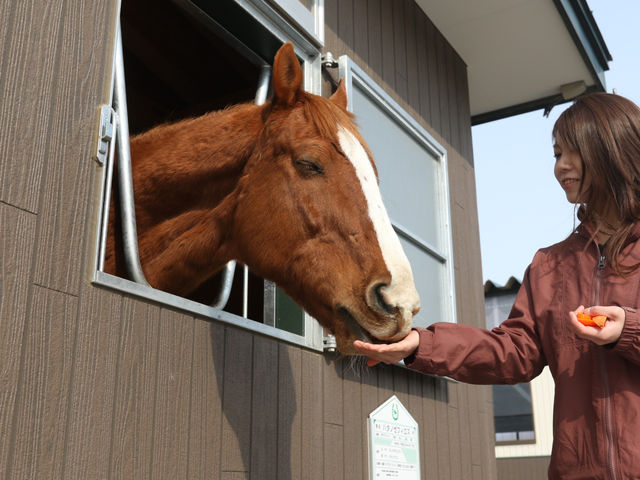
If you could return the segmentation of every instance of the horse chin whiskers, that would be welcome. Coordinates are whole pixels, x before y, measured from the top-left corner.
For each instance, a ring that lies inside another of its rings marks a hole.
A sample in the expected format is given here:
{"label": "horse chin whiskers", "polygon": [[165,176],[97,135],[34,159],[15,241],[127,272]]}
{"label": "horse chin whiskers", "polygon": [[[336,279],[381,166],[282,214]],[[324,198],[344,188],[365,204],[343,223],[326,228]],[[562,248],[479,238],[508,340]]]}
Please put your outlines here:
{"label": "horse chin whiskers", "polygon": [[367,357],[362,355],[351,355],[345,358],[346,362],[344,364],[343,371],[350,371],[353,376],[358,377],[366,377],[371,375],[372,370],[367,367]]}

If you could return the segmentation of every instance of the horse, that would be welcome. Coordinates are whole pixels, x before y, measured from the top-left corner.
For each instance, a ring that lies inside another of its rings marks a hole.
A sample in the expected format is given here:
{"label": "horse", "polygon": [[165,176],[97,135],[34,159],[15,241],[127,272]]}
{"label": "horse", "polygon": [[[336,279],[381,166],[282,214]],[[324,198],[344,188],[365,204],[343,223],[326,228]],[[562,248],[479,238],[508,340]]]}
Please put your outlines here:
{"label": "horse", "polygon": [[[140,263],[151,287],[186,297],[223,268],[232,259],[248,266],[256,275],[271,280],[335,336],[338,349],[342,354],[356,354],[352,341],[393,342],[407,336],[420,305],[411,268],[383,204],[372,154],[358,131],[353,115],[346,110],[347,96],[343,81],[329,99],[308,93],[302,89],[303,73],[291,43],[285,43],[276,54],[272,70],[272,98],[262,105],[242,104],[173,123],[162,124],[131,138],[130,143]],[[105,258],[105,272],[126,277],[121,241],[114,225],[116,215],[112,204]]]}

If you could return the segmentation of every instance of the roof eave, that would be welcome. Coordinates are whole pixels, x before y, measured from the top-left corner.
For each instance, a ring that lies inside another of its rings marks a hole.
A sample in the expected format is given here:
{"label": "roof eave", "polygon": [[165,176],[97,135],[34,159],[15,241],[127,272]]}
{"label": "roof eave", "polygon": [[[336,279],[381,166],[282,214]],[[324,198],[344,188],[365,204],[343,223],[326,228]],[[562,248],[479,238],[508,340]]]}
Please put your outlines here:
{"label": "roof eave", "polygon": [[[545,116],[550,112],[553,107],[574,100],[564,98],[562,94],[559,94],[538,99],[488,112],[475,115],[471,117],[471,124],[474,126],[518,115],[523,114],[542,109]],[[598,85],[592,85],[585,90],[583,94],[605,90]]]}
{"label": "roof eave", "polygon": [[[592,74],[596,83],[589,86],[583,94],[600,91],[606,91],[606,86],[604,72],[609,69],[608,63],[612,58],[590,9],[585,0],[552,0],[560,15],[585,64]],[[564,98],[562,94],[557,94],[552,96],[537,99],[472,116],[471,121],[472,125],[477,125],[501,119],[542,109],[546,116],[554,106],[573,100]]]}
{"label": "roof eave", "polygon": [[600,91],[606,91],[604,72],[609,69],[608,63],[612,58],[590,9],[587,4],[586,0],[553,0],[555,5],[584,61],[598,82]]}

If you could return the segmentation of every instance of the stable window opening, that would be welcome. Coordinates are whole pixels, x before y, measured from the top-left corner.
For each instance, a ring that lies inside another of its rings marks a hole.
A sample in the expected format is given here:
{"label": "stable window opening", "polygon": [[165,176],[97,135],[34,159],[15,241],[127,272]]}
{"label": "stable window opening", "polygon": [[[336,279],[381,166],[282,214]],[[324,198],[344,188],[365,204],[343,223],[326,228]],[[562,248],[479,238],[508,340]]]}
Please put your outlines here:
{"label": "stable window opening", "polygon": [[[127,200],[126,180],[121,184],[120,175],[128,176],[124,159],[130,136],[144,132],[156,125],[197,116],[235,104],[253,101],[264,102],[269,86],[270,63],[281,44],[290,38],[294,27],[277,16],[266,14],[276,12],[264,2],[252,1],[250,6],[261,5],[258,13],[234,0],[219,0],[215,2],[204,0],[142,0],[122,3],[114,58],[113,107],[103,106],[102,115],[105,119],[100,135],[104,142],[99,148],[104,167],[101,226],[97,241],[97,256],[94,283],[131,294],[136,295],[316,349],[322,350],[322,330],[317,323],[271,282],[262,279],[243,266],[230,264],[219,274],[203,284],[186,299],[148,287],[139,266],[133,261],[126,276],[118,277],[104,271],[104,260],[110,215],[122,219],[111,227],[117,235],[127,236],[125,214],[115,213],[122,199]],[[305,73],[305,88],[310,91],[318,90],[319,51],[309,42],[294,43]],[[228,299],[219,300],[227,285]]]}

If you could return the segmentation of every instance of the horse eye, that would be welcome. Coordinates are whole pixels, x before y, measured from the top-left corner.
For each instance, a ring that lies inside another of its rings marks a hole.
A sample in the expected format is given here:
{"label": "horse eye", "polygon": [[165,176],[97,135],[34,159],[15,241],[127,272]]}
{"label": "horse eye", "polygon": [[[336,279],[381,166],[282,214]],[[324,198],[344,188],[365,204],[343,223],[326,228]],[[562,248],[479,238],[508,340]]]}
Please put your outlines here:
{"label": "horse eye", "polygon": [[296,161],[295,163],[296,167],[300,172],[302,174],[307,176],[325,173],[322,167],[312,160],[304,158]]}

